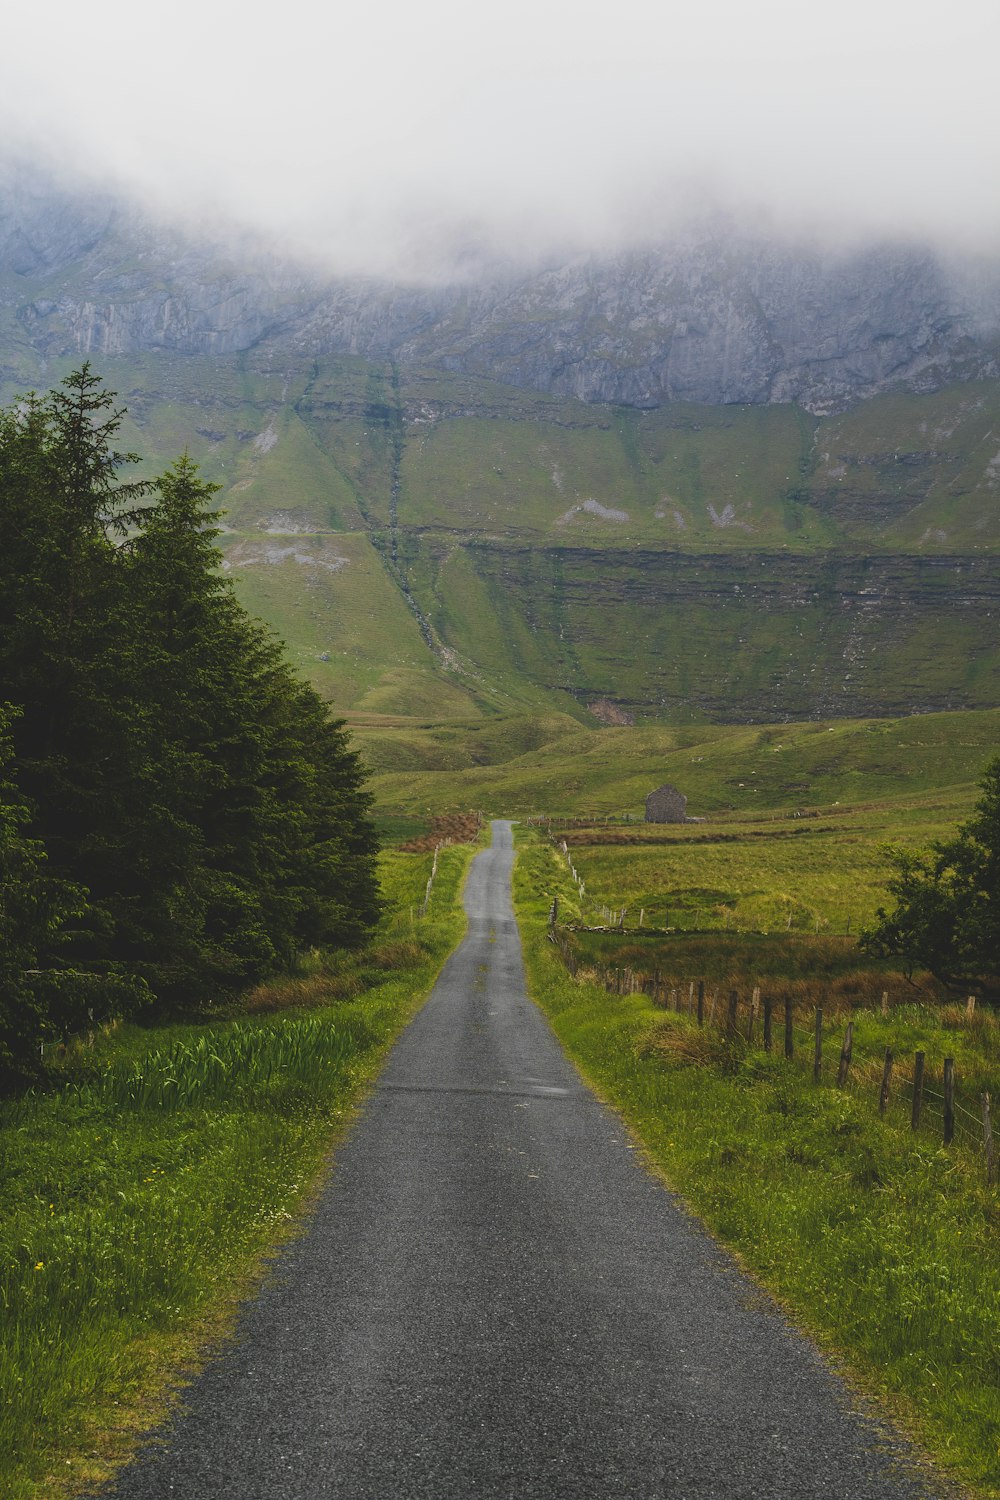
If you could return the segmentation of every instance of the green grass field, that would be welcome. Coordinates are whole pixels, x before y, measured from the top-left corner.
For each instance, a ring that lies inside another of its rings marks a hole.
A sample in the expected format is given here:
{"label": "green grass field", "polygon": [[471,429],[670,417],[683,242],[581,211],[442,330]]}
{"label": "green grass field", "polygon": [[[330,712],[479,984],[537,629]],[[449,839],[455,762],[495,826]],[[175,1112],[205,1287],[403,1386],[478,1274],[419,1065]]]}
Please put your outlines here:
{"label": "green grass field", "polygon": [[580,918],[592,926],[617,921],[625,908],[625,927],[646,926],[774,932],[857,933],[884,900],[887,868],[883,844],[921,847],[953,833],[958,819],[970,810],[967,794],[861,805],[833,809],[833,816],[714,820],[671,834],[650,835],[645,828],[568,828],[563,831],[574,867],[587,888],[577,902]]}

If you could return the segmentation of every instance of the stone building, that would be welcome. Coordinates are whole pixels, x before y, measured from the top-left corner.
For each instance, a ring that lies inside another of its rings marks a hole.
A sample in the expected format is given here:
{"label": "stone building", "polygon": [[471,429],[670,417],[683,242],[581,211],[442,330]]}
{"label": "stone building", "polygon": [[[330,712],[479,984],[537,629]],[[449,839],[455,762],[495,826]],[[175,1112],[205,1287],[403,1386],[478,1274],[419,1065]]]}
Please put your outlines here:
{"label": "stone building", "polygon": [[653,823],[682,823],[686,821],[687,798],[673,785],[665,784],[648,794],[645,801],[645,821]]}

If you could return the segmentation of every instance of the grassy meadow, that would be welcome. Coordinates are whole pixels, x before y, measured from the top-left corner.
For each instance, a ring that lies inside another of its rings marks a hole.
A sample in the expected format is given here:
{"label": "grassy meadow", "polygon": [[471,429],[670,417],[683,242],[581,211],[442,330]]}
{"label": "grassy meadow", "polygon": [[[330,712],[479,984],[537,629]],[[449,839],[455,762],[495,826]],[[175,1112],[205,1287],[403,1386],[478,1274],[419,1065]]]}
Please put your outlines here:
{"label": "grassy meadow", "polygon": [[226,1334],[239,1298],[250,1292],[270,1253],[295,1226],[356,1103],[465,927],[457,899],[473,849],[443,848],[427,917],[418,918],[433,855],[387,852],[381,862],[387,913],[373,943],[357,956],[311,957],[297,976],[260,987],[227,1008],[153,1029],[124,1025],[53,1051],[45,1087],[0,1104],[0,1298],[5,1334],[0,1350],[0,1490],[3,1500],[72,1493],[105,1475],[163,1410],[181,1373],[195,1369],[201,1351]]}
{"label": "grassy meadow", "polygon": [[771,815],[765,819],[731,816],[671,830],[642,827],[565,827],[554,821],[552,829],[586,888],[574,903],[583,921],[593,926],[617,923],[624,911],[624,926],[700,930],[856,934],[885,899],[885,844],[920,847],[951,834],[970,808],[968,793],[835,808],[817,816]]}
{"label": "grassy meadow", "polygon": [[[982,1152],[968,1132],[944,1149],[930,1094],[924,1130],[911,1132],[904,1084],[883,1118],[877,1110],[880,1054],[891,1044],[901,1059],[919,1047],[927,1052],[929,1085],[939,1088],[942,1057],[952,1055],[969,1096],[1000,1075],[1000,1024],[993,1015],[910,1003],[888,1015],[845,1005],[827,1032],[827,1064],[820,1084],[813,1083],[810,1054],[787,1063],[780,1045],[769,1054],[746,1041],[699,1029],[694,1016],[655,1008],[645,994],[610,994],[581,968],[574,980],[545,932],[552,895],[569,905],[574,890],[565,862],[539,831],[520,832],[514,901],[522,929],[530,992],[548,1015],[560,1040],[599,1093],[623,1115],[657,1170],[804,1328],[835,1356],[864,1391],[878,1395],[948,1474],[981,1496],[1000,1496],[1000,1263],[996,1255],[1000,1190],[986,1183]],[[853,1088],[835,1088],[836,1052],[846,1013],[854,1018],[857,1034]],[[719,964],[750,977],[754,944],[745,938],[710,935],[704,942],[730,949]],[[670,977],[681,984],[702,958],[681,935]],[[839,966],[832,939],[782,938],[801,954],[819,940],[833,978]],[[808,1011],[799,1008],[795,1022],[808,1041]],[[780,970],[775,939],[769,939],[772,967]]]}

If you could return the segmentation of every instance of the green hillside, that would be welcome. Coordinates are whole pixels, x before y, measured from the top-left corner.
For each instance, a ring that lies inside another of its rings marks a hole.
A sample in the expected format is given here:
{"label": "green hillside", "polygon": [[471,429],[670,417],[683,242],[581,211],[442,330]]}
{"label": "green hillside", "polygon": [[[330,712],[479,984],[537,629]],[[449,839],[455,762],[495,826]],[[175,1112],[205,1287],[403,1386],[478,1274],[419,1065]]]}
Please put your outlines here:
{"label": "green hillside", "polygon": [[[449,374],[341,358],[274,368],[275,353],[222,358],[154,354],[101,360],[102,372],[130,411],[125,435],[153,473],[186,448],[221,489],[227,560],[241,595],[275,627],[310,678],[342,710],[465,718],[482,714],[562,711],[585,723],[625,713],[641,723],[744,722],[987,708],[1000,702],[1000,580],[994,561],[1000,533],[1000,383],[965,384],[925,396],[885,395],[840,416],[818,419],[797,408],[675,405],[651,411],[594,406]],[[7,365],[4,398],[25,385],[50,385],[63,372],[23,348]]]}
{"label": "green hillside", "polygon": [[668,780],[687,794],[689,815],[740,820],[775,811],[789,813],[891,801],[899,807],[914,799],[923,806],[930,799],[947,819],[966,814],[984,765],[1000,747],[1000,709],[965,713],[920,715],[897,719],[842,720],[748,727],[706,726],[589,729],[565,715],[528,716],[446,725],[362,717],[352,722],[353,733],[372,769],[380,806],[396,812],[416,814],[474,807],[498,813],[642,818],[646,793]]}

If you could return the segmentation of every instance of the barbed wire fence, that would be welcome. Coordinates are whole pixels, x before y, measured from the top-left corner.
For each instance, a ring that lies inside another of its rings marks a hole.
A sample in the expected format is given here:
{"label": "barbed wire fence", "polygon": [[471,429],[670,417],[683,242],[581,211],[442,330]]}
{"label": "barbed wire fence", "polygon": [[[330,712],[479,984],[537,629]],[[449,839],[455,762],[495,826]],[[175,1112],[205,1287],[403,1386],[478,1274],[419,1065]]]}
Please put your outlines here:
{"label": "barbed wire fence", "polygon": [[[565,928],[558,926],[558,902],[550,910],[549,934],[571,976],[593,982],[615,995],[645,994],[655,1007],[690,1017],[697,1025],[721,1035],[733,1050],[781,1055],[790,1066],[811,1070],[815,1084],[833,1086],[873,1105],[881,1117],[927,1138],[935,1136],[943,1146],[963,1148],[983,1158],[987,1183],[998,1181],[991,1115],[992,1090],[968,1090],[957,1078],[954,1057],[947,1056],[929,1068],[924,1051],[904,1055],[898,1048],[886,1047],[881,1061],[868,1055],[858,1064],[853,1047],[864,1013],[847,1020],[834,1068],[829,1054],[837,1039],[828,1019],[821,1004],[815,1007],[812,1026],[806,1028],[790,997],[778,1005],[757,986],[749,994],[695,980],[670,981],[659,968],[647,973],[629,966],[581,965]],[[890,1015],[887,991],[882,997],[882,1017]],[[972,1019],[976,997],[969,996],[966,1014]]]}

